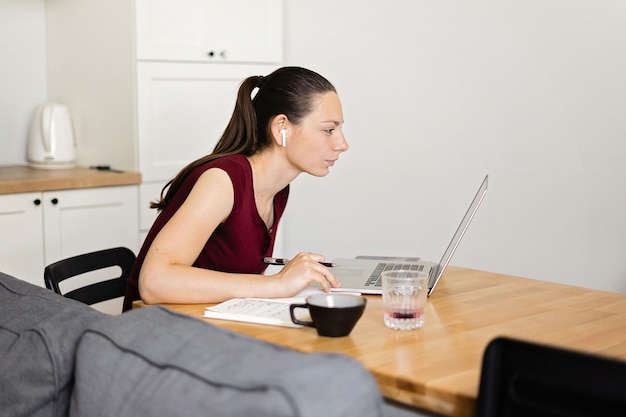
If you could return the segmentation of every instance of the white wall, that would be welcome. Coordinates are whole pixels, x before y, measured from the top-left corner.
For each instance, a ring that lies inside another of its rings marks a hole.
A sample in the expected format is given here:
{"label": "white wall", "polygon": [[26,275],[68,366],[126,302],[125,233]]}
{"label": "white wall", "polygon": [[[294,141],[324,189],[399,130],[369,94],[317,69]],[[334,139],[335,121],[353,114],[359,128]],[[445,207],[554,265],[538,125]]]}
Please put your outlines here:
{"label": "white wall", "polygon": [[364,0],[354,3],[321,0],[313,2],[286,1],[286,64],[307,66],[327,76],[337,86],[344,105],[345,132],[352,147],[324,179],[302,176],[295,181],[285,223],[285,257],[304,249],[323,253],[329,258],[367,254],[421,256],[438,261],[485,173],[490,175],[490,191],[451,264],[626,293],[626,24],[626,3],[621,0],[468,1]]}
{"label": "white wall", "polygon": [[26,163],[26,139],[32,114],[36,106],[46,100],[46,53],[44,0],[0,0],[0,165],[5,164]]}

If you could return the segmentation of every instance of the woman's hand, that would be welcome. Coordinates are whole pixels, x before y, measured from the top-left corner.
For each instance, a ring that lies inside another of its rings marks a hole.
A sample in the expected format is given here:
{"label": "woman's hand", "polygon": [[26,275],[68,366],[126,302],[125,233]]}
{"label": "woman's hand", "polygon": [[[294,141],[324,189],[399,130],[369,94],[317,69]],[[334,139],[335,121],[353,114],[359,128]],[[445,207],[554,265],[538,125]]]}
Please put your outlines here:
{"label": "woman's hand", "polygon": [[325,257],[319,254],[303,252],[291,259],[276,276],[280,279],[280,284],[289,294],[296,294],[312,283],[317,282],[325,292],[329,292],[331,287],[340,287],[339,283],[329,268],[319,263],[325,261]]}

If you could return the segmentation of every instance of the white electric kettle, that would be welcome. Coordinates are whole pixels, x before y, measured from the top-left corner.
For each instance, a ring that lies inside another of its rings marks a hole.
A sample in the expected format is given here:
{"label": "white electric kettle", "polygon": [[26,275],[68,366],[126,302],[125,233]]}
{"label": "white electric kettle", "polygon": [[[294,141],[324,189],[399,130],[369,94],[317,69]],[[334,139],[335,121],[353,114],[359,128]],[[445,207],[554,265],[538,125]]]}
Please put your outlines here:
{"label": "white electric kettle", "polygon": [[38,106],[33,117],[28,139],[27,159],[30,167],[41,169],[56,169],[71,168],[75,166],[76,152],[76,144],[71,117],[67,107],[58,103],[50,102]]}

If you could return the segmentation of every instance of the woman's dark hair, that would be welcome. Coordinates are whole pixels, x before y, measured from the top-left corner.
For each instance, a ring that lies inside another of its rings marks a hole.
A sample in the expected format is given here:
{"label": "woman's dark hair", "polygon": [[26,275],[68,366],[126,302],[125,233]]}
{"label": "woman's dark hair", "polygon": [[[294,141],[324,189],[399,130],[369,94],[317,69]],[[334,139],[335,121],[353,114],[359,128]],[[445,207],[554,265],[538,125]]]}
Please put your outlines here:
{"label": "woman's dark hair", "polygon": [[[269,146],[271,142],[270,124],[274,117],[283,113],[291,123],[298,125],[305,116],[313,110],[317,98],[324,93],[336,91],[333,85],[326,79],[314,71],[299,67],[282,67],[266,76],[252,76],[245,79],[240,85],[234,110],[228,125],[211,154],[202,157],[190,163],[165,185],[158,201],[150,203],[150,207],[163,210],[171,200],[186,177],[197,167],[224,156],[238,154],[249,156]],[[254,88],[259,89],[253,97]]]}

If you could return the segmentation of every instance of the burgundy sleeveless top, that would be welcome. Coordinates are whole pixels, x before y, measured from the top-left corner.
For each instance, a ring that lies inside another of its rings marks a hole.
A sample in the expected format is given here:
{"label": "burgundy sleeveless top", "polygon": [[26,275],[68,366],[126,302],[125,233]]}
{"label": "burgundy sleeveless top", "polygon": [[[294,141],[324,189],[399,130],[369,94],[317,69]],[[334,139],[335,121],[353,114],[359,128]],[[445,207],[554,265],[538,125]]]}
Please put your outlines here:
{"label": "burgundy sleeveless top", "polygon": [[123,311],[131,310],[133,301],[140,299],[138,284],[139,273],[147,252],[156,236],[183,203],[202,173],[211,168],[220,168],[228,174],[232,182],[234,191],[234,203],[231,213],[223,223],[218,226],[207,242],[193,265],[199,267],[225,272],[259,274],[265,271],[267,265],[262,262],[263,257],[272,255],[278,223],[282,216],[288,199],[289,185],[280,191],[274,198],[274,223],[268,230],[257,209],[254,195],[252,169],[246,157],[242,155],[233,155],[217,159],[196,168],[183,182],[181,186],[166,208],[160,213],[151,228],[138,255],[127,283]]}

